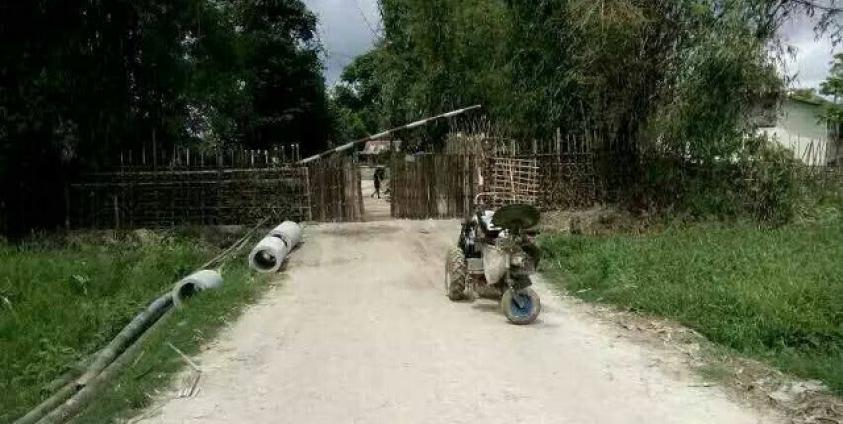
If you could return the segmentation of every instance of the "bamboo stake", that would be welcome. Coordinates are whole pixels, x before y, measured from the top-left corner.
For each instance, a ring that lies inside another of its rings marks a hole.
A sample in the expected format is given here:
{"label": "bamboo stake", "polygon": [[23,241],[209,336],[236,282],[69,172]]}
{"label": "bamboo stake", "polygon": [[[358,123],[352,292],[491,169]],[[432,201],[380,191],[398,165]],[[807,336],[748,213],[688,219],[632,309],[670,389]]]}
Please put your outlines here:
{"label": "bamboo stake", "polygon": [[178,348],[170,342],[167,342],[167,345],[173,350],[192,368],[197,372],[201,372],[201,368],[192,360]]}

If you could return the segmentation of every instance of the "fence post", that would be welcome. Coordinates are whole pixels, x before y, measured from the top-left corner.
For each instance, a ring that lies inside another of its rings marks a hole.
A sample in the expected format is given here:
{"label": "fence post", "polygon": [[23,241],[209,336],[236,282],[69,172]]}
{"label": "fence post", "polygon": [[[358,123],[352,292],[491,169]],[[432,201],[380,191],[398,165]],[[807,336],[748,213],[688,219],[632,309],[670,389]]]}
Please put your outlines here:
{"label": "fence post", "polygon": [[65,222],[64,222],[66,230],[70,230],[70,194],[69,185],[66,181],[64,188],[65,213]]}
{"label": "fence post", "polygon": [[312,198],[310,189],[311,185],[309,168],[304,166],[302,171],[305,176],[305,192],[307,197],[308,215],[308,221],[313,221],[313,209]]}
{"label": "fence post", "polygon": [[561,144],[562,140],[561,133],[561,128],[557,126],[556,130],[555,141],[555,150],[556,148],[555,154],[560,154],[561,150]]}
{"label": "fence post", "polygon": [[120,230],[120,222],[119,211],[118,198],[117,194],[112,196],[113,200],[113,208],[114,214],[115,230]]}
{"label": "fence post", "polygon": [[152,134],[152,151],[153,169],[157,168],[157,144],[156,135],[156,131],[153,127]]}

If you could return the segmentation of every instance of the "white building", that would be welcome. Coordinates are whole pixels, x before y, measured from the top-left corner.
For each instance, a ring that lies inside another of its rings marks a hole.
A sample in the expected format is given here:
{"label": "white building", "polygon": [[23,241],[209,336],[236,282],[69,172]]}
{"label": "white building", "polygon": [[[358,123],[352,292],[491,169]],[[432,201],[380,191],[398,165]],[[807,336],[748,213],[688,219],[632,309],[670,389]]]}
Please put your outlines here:
{"label": "white building", "polygon": [[817,166],[838,163],[843,157],[843,151],[837,137],[832,137],[828,125],[822,118],[823,107],[825,101],[821,99],[807,99],[793,96],[789,96],[784,101],[775,117],[764,124],[759,128],[759,132],[766,134],[794,152],[794,156],[809,165]]}

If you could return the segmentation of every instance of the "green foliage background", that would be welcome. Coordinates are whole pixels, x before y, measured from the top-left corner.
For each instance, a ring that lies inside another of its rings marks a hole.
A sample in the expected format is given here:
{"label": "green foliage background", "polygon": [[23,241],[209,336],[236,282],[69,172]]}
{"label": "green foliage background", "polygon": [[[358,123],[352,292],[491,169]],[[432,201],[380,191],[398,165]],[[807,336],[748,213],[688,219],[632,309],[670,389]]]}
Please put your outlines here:
{"label": "green foliage background", "polygon": [[303,154],[324,149],[332,129],[319,56],[321,49],[316,36],[316,16],[299,0],[156,0],[124,1],[74,0],[59,2],[5,2],[0,7],[0,171],[0,232],[20,233],[34,227],[49,227],[60,223],[63,207],[62,185],[80,170],[98,170],[116,162],[120,151],[157,143],[159,151],[167,151],[175,145],[240,145],[262,149],[278,143],[300,143]]}
{"label": "green foliage background", "polygon": [[[775,66],[785,53],[778,37],[781,26],[795,16],[807,13],[819,17],[817,29],[840,37],[839,10],[803,1],[750,0],[380,0],[384,33],[376,48],[350,65],[334,92],[333,103],[346,134],[357,137],[384,127],[472,104],[483,104],[490,119],[508,130],[509,135],[523,140],[552,138],[557,127],[565,134],[578,135],[597,133],[607,140],[635,145],[626,161],[643,165],[638,177],[622,189],[638,207],[680,208],[696,215],[721,215],[748,212],[765,219],[786,220],[792,215],[791,194],[793,162],[784,154],[753,135],[758,107],[782,99],[786,84]],[[764,177],[749,187],[745,180],[757,176]]]}

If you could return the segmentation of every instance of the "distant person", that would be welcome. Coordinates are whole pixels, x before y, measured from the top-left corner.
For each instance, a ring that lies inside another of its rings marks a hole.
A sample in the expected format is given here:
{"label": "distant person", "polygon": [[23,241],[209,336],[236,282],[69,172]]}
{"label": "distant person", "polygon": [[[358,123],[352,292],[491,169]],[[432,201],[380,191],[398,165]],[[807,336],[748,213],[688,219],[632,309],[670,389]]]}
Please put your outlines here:
{"label": "distant person", "polygon": [[381,183],[385,176],[385,171],[383,167],[379,167],[375,170],[373,179],[374,181],[374,186],[375,190],[370,197],[375,197],[376,195],[379,200],[382,197],[380,192],[381,188]]}

